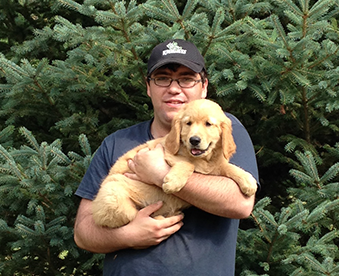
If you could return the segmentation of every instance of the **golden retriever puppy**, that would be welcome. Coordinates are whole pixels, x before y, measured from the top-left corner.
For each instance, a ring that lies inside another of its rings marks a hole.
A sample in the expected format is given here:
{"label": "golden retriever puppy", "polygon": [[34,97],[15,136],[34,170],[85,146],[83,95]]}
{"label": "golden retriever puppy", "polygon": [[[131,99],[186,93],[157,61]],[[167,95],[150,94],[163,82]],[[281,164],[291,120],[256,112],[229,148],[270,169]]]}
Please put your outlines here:
{"label": "golden retriever puppy", "polygon": [[[149,141],[131,150],[118,159],[103,182],[93,203],[93,216],[96,224],[113,228],[122,226],[133,220],[140,209],[148,205],[163,200],[163,207],[155,213],[153,217],[170,216],[176,214],[181,210],[190,206],[190,204],[171,194],[181,190],[194,171],[199,173],[225,176],[234,180],[245,195],[250,196],[256,192],[257,186],[256,181],[251,174],[228,162],[237,149],[233,139],[231,121],[224,113],[219,105],[209,100],[202,99],[193,101],[185,105],[176,115],[173,120],[171,131],[164,137]],[[164,179],[162,189],[156,186],[130,179],[123,174],[130,171],[127,161],[133,158],[138,151],[147,147],[152,150],[159,142],[164,148],[166,161],[172,168]]]}

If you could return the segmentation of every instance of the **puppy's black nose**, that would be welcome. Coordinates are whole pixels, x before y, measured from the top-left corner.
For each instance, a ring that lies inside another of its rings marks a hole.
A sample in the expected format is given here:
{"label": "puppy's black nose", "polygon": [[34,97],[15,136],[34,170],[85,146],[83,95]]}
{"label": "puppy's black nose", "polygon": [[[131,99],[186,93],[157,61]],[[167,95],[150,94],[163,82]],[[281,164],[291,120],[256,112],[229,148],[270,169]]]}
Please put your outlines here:
{"label": "puppy's black nose", "polygon": [[196,136],[192,136],[189,140],[191,144],[191,145],[196,146],[201,142],[201,141],[200,137]]}

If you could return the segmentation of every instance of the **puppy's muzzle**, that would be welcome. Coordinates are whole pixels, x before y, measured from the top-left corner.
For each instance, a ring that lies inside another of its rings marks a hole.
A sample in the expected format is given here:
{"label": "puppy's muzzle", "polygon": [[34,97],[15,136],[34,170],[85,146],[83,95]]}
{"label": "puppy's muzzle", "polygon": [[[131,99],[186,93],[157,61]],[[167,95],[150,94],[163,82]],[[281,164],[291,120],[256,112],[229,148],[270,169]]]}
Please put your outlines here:
{"label": "puppy's muzzle", "polygon": [[201,138],[197,136],[192,136],[191,138],[190,136],[189,142],[191,145],[190,154],[195,157],[203,155],[209,149],[210,145],[210,143],[206,149],[201,149]]}

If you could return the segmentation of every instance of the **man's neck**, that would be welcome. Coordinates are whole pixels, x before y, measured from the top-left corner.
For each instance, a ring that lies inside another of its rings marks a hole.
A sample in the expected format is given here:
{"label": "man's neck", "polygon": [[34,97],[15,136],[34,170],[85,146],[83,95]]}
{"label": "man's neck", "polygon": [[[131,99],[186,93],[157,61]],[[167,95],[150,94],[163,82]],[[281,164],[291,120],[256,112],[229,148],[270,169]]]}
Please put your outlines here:
{"label": "man's neck", "polygon": [[168,127],[157,124],[154,120],[151,126],[151,133],[154,139],[158,138],[163,137],[169,133],[170,129],[170,127]]}

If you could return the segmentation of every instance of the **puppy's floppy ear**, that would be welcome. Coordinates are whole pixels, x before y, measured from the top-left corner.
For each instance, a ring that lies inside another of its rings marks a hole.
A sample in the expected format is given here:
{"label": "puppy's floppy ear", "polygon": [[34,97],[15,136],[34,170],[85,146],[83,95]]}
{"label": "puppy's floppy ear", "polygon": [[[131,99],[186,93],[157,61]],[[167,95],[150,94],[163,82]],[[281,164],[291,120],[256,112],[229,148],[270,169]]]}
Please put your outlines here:
{"label": "puppy's floppy ear", "polygon": [[181,112],[178,112],[174,118],[173,119],[172,123],[171,130],[168,134],[165,141],[165,149],[170,153],[174,155],[179,151],[180,146],[181,122]]}
{"label": "puppy's floppy ear", "polygon": [[227,118],[226,120],[221,123],[222,135],[222,148],[225,159],[229,160],[236,151],[236,145],[233,138],[232,131],[232,125],[230,119]]}

